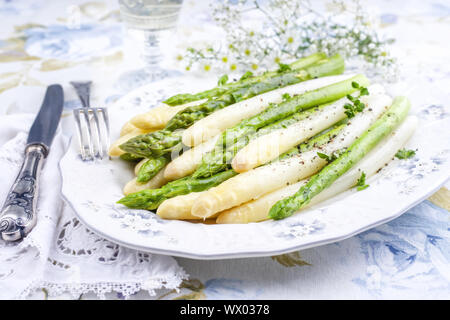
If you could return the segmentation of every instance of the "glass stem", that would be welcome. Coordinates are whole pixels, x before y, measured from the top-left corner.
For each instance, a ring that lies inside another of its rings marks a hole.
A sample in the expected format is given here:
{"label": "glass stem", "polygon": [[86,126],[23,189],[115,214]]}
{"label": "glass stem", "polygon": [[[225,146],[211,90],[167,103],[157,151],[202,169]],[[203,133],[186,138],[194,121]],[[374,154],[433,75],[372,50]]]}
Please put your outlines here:
{"label": "glass stem", "polygon": [[158,31],[148,31],[146,30],[144,35],[145,39],[145,42],[142,55],[143,60],[149,69],[156,69],[159,65],[162,60],[162,56],[160,46],[160,35]]}

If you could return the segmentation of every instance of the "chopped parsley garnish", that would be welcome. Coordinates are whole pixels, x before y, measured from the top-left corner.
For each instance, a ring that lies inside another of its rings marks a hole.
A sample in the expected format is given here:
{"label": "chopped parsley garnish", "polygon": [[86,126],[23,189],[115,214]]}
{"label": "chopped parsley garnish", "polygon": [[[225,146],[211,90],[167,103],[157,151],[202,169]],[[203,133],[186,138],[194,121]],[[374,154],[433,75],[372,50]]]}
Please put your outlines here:
{"label": "chopped parsley garnish", "polygon": [[280,63],[278,64],[279,66],[278,73],[282,73],[288,71],[292,70],[291,69],[291,67],[289,65]]}
{"label": "chopped parsley garnish", "polygon": [[414,150],[407,150],[404,148],[400,150],[394,155],[399,159],[408,159],[414,157],[416,153]]}
{"label": "chopped parsley garnish", "polygon": [[288,93],[284,93],[282,96],[283,101],[286,101],[290,99],[291,97],[292,96]]}
{"label": "chopped parsley garnish", "polygon": [[364,87],[360,89],[360,96],[370,95],[369,94],[368,89],[365,87]]}
{"label": "chopped parsley garnish", "polygon": [[357,191],[361,191],[370,186],[365,183],[366,174],[363,171],[355,186],[357,187]]}
{"label": "chopped parsley garnish", "polygon": [[358,88],[361,86],[356,82],[352,81],[351,85],[352,85],[353,88]]}
{"label": "chopped parsley garnish", "polygon": [[223,75],[219,78],[218,82],[218,86],[221,86],[227,83],[228,79],[228,75],[226,74],[224,75]]}
{"label": "chopped parsley garnish", "polygon": [[329,163],[337,159],[337,155],[334,153],[330,156],[326,154],[318,152],[317,151],[317,155],[321,158],[324,159]]}
{"label": "chopped parsley garnish", "polygon": [[[348,118],[350,118],[354,117],[356,113],[361,112],[364,110],[365,106],[357,97],[353,97],[352,95],[347,95],[347,97],[351,102],[352,103],[347,103],[344,105],[345,113],[346,114]],[[369,94],[368,89],[364,87],[360,87],[360,85],[356,82],[352,82],[352,87],[355,88],[359,89],[359,97]]]}

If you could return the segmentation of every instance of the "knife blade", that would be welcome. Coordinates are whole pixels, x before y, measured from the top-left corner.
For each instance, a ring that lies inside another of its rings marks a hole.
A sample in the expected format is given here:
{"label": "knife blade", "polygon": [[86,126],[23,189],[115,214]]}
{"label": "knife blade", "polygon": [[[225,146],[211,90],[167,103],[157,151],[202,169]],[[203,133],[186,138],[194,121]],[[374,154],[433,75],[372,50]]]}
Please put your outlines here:
{"label": "knife blade", "polygon": [[60,121],[64,101],[63,88],[59,85],[55,84],[48,87],[41,107],[30,129],[25,150],[25,154],[24,161],[17,177],[10,190],[0,213],[0,237],[6,241],[17,241],[22,239],[29,234],[37,222],[36,209],[38,195],[40,171],[42,167],[44,160],[47,156],[57,128]]}
{"label": "knife blade", "polygon": [[39,144],[42,145],[49,150],[61,117],[64,99],[63,94],[63,90],[61,86],[56,84],[57,85],[51,85],[47,88],[43,103],[30,129],[27,141],[27,145]]}

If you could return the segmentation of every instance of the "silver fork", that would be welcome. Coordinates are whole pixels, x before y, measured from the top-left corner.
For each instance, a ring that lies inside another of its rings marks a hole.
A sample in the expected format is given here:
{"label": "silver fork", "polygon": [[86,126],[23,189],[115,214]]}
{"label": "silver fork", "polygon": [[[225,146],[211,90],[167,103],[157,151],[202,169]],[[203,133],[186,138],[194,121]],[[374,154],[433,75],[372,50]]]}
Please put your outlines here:
{"label": "silver fork", "polygon": [[81,101],[83,108],[78,108],[73,110],[79,141],[81,157],[83,161],[91,161],[95,159],[102,159],[107,157],[109,142],[109,134],[110,134],[108,113],[106,108],[92,108],[90,105],[90,91],[91,81],[86,82],[70,82],[75,89]]}

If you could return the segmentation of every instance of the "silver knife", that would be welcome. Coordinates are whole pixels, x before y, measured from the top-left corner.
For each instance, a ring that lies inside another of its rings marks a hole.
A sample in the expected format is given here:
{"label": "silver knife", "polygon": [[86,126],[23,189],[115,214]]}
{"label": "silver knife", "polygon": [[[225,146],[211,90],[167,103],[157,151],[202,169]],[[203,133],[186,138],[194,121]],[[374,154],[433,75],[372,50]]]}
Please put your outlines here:
{"label": "silver knife", "polygon": [[25,157],[20,171],[13,185],[8,194],[5,202],[0,214],[0,237],[6,241],[15,241],[20,240],[28,235],[37,222],[36,209],[37,202],[40,170],[45,159],[49,153],[51,144],[60,120],[64,101],[63,90],[60,85],[50,85],[47,89],[43,103],[30,129],[25,150]]}

